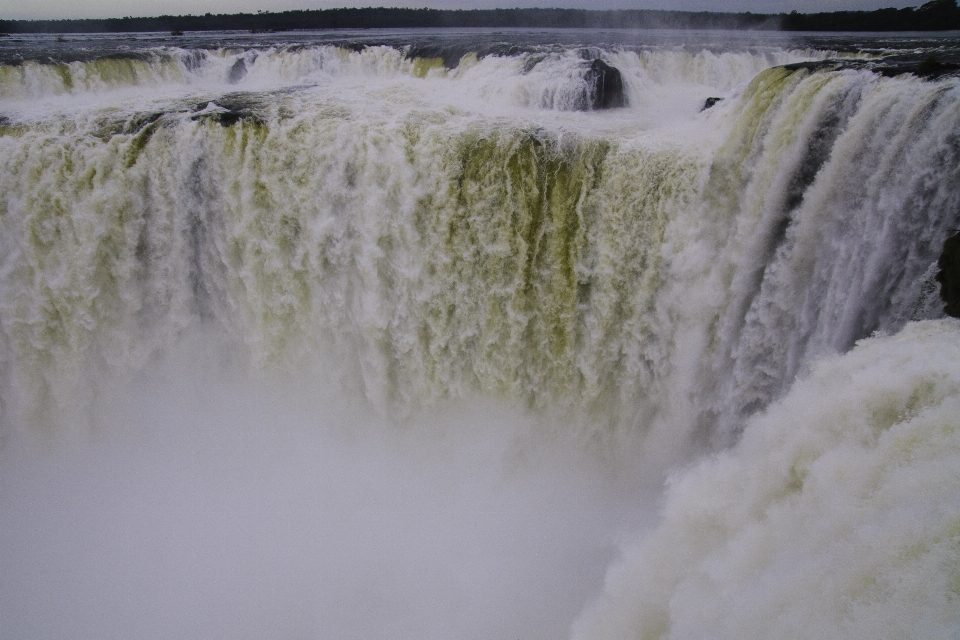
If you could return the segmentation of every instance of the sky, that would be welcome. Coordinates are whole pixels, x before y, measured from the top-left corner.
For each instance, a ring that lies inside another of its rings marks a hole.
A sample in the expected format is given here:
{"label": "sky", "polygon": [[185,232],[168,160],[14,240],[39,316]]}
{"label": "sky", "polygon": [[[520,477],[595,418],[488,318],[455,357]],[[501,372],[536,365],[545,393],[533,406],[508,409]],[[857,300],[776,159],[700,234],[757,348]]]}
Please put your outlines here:
{"label": "sky", "polygon": [[341,7],[391,6],[400,7],[427,7],[441,9],[482,9],[524,7],[549,7],[599,9],[665,9],[707,11],[750,11],[758,13],[777,13],[795,10],[802,12],[849,10],[871,10],[880,8],[918,6],[926,0],[164,0],[160,3],[156,0],[0,0],[0,19],[108,18],[113,17],[200,14],[207,13],[254,13],[259,10],[280,11],[294,9],[321,9]]}

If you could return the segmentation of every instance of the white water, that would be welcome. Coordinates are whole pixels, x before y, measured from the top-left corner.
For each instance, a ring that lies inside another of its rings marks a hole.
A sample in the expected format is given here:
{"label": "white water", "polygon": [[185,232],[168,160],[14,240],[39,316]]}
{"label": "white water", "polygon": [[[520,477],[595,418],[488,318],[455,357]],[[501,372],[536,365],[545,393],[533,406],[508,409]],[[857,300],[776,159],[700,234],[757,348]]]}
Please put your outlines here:
{"label": "white water", "polygon": [[914,323],[895,337],[870,339],[847,355],[822,361],[807,379],[796,384],[785,399],[748,423],[739,445],[671,478],[660,525],[638,543],[630,546],[608,575],[604,597],[576,624],[575,638],[952,638],[960,627],[960,438],[960,322]]}
{"label": "white water", "polygon": [[[0,420],[0,612],[3,637],[558,637],[599,592],[619,544],[662,521],[612,565],[602,597],[573,625],[577,637],[936,637],[958,629],[957,428],[956,323],[907,324],[940,315],[933,275],[942,241],[960,224],[960,86],[955,79],[882,78],[868,71],[790,71],[769,66],[830,56],[819,51],[727,52],[593,50],[623,72],[629,107],[611,112],[575,112],[584,55],[562,47],[512,56],[464,56],[455,70],[381,46],[358,51],[323,47],[155,51],[142,59],[0,66]],[[661,517],[653,506],[664,473],[721,449],[721,457],[673,476]],[[888,334],[843,355],[856,341],[877,332]],[[708,95],[725,101],[700,114]],[[896,445],[905,438],[928,454]]]}

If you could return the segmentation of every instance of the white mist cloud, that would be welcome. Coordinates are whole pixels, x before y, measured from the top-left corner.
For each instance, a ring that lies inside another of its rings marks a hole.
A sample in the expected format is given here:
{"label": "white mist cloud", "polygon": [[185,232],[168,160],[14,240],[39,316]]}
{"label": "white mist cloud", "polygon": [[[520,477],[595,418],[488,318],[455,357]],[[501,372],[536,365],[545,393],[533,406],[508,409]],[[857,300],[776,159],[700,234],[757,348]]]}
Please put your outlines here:
{"label": "white mist cloud", "polygon": [[248,380],[209,365],[209,351],[168,365],[129,384],[113,381],[96,410],[92,435],[72,444],[44,447],[12,442],[0,454],[0,638],[141,638],[435,638],[554,638],[563,636],[574,615],[600,586],[604,567],[612,558],[618,533],[635,527],[641,499],[612,485],[600,462],[545,441],[528,448],[514,438],[517,432],[537,433],[530,421],[507,409],[481,405],[433,414],[400,424],[378,417],[340,392],[326,392],[311,379]]}

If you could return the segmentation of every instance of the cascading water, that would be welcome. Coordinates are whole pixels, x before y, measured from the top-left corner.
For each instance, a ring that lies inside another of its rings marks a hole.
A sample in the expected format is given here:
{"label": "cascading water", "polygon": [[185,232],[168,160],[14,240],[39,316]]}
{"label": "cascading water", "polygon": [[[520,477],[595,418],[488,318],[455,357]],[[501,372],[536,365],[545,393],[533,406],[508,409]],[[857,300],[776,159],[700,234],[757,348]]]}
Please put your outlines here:
{"label": "cascading water", "polygon": [[[557,637],[597,593],[618,544],[648,531],[612,565],[602,597],[573,624],[576,637],[939,637],[960,630],[960,431],[960,328],[942,314],[934,280],[941,243],[960,226],[960,83],[954,78],[883,77],[869,68],[884,55],[844,53],[850,42],[731,41],[712,51],[677,42],[598,44],[513,34],[524,46],[504,47],[501,34],[469,32],[443,40],[391,33],[366,35],[366,43],[197,40],[193,48],[149,41],[120,56],[107,36],[64,51],[31,40],[45,55],[0,65],[0,545],[0,618],[11,621],[2,637],[156,637],[301,637]],[[584,111],[591,89],[585,73],[598,58],[622,74],[625,108]],[[671,476],[661,516],[654,506],[664,472],[700,462]],[[724,99],[701,113],[707,96]]]}

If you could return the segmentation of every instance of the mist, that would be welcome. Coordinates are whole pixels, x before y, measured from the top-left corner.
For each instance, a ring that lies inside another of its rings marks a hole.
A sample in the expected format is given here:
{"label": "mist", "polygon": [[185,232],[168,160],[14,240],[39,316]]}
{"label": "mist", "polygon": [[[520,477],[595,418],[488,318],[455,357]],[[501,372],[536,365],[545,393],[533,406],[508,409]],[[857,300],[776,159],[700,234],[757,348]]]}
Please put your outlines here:
{"label": "mist", "polygon": [[89,419],[69,440],[44,444],[35,438],[14,438],[0,452],[0,606],[4,616],[0,637],[7,638],[389,638],[562,638],[575,615],[601,586],[603,573],[627,533],[638,529],[642,498],[635,485],[598,456],[580,454],[518,410],[481,401],[422,412],[399,421],[380,414],[335,383],[317,387],[319,377],[248,374],[206,340],[189,342],[129,381],[105,380]]}

